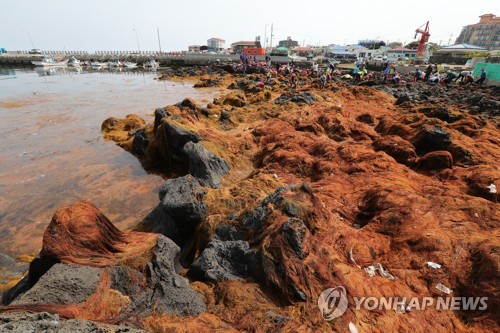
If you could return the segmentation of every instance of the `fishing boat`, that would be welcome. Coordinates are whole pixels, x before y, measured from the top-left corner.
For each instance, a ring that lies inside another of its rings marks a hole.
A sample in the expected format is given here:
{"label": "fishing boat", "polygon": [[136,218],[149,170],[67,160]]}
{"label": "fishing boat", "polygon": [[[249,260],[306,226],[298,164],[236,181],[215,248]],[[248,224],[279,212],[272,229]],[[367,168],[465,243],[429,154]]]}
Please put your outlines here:
{"label": "fishing boat", "polygon": [[52,58],[53,57],[48,56],[44,56],[39,60],[41,61],[32,61],[32,64],[36,66],[43,67],[55,67],[60,66],[58,67],[63,67],[67,66],[67,60],[63,61],[57,61]]}
{"label": "fishing boat", "polygon": [[108,67],[113,68],[117,67],[121,67],[121,62],[118,60],[112,60],[107,63]]}
{"label": "fishing boat", "polygon": [[146,68],[158,68],[160,66],[159,62],[158,62],[154,59],[150,59],[150,60],[144,63],[143,66]]}
{"label": "fishing boat", "polygon": [[126,62],[122,62],[122,66],[126,68],[135,68],[137,67],[137,63],[130,62],[128,61],[124,61]]}
{"label": "fishing boat", "polygon": [[80,65],[80,60],[77,59],[73,56],[68,60],[67,65],[71,67],[79,67]]}
{"label": "fishing boat", "polygon": [[89,63],[91,64],[89,65],[93,68],[91,69],[100,69],[107,66],[107,64],[103,62],[93,61]]}

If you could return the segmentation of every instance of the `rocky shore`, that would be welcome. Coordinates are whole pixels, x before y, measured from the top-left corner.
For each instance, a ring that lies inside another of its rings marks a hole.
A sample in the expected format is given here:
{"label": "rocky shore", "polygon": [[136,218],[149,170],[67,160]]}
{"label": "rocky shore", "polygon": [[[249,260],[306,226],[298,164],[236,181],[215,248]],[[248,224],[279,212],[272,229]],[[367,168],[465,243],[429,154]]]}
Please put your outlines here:
{"label": "rocky shore", "polygon": [[[326,88],[315,79],[305,79],[292,90],[287,76],[267,76],[258,66],[243,76],[233,67],[217,66],[171,70],[160,79],[198,78],[197,87],[225,87],[228,91],[206,105],[198,105],[188,97],[176,104],[156,109],[150,120],[132,114],[123,119],[111,118],[102,121],[102,134],[139,158],[145,169],[165,175],[166,182],[160,187],[158,205],[131,231],[121,231],[89,200],[58,208],[44,233],[42,250],[30,264],[28,275],[3,294],[0,309],[0,332],[36,331],[40,332],[354,332],[482,332],[499,330],[498,288],[500,255],[498,197],[491,185],[500,186],[499,88],[411,83],[400,85],[381,85],[374,81],[357,86],[336,78]],[[480,311],[413,310],[405,303],[403,311],[355,309],[354,298],[369,297],[488,297],[487,309]],[[327,322],[318,308],[318,297],[324,290],[344,286],[350,304],[343,316]],[[1,267],[14,267],[12,258],[0,257]],[[428,266],[428,262],[439,263],[439,268]]]}

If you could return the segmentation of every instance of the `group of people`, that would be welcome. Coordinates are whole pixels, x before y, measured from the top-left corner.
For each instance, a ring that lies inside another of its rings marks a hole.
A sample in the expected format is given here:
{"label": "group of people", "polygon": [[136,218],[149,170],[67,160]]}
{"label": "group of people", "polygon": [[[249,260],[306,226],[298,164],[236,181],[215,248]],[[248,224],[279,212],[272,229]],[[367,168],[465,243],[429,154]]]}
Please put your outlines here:
{"label": "group of people", "polygon": [[[475,82],[472,70],[464,70],[458,73],[449,70],[444,76],[444,69],[442,65],[437,65],[429,64],[424,71],[417,68],[411,77],[408,75],[404,75],[405,81],[413,80],[415,82],[420,81],[434,83],[443,83],[447,84],[454,82],[464,85],[475,83],[479,85],[483,84],[486,78],[486,72],[485,68],[481,68],[481,73]],[[296,87],[299,81],[299,77],[305,77],[306,82],[310,78],[317,81],[322,87],[326,87],[331,80],[336,66],[331,62],[321,70],[317,62],[313,62],[312,66],[308,69],[300,69],[292,64],[294,63],[283,66],[276,62],[276,74],[282,74],[289,76],[289,80],[291,87]],[[383,83],[399,84],[402,80],[402,76],[398,72],[394,64],[386,63],[383,72]],[[353,84],[358,84],[364,77],[369,77],[374,74],[369,75],[365,65],[356,65],[352,73],[352,77],[346,74],[341,78],[348,77],[352,80]],[[243,72],[246,73],[247,69],[251,62],[250,57],[242,53],[240,57]],[[272,71],[271,66],[271,59],[269,55],[265,55],[265,68],[269,75]]]}
{"label": "group of people", "polygon": [[441,65],[434,66],[430,63],[425,70],[425,75],[421,79],[422,73],[418,68],[414,76],[414,81],[419,81],[421,80],[425,82],[438,83],[442,82],[446,84],[453,82],[457,82],[463,85],[471,84],[475,83],[479,85],[483,84],[486,78],[486,72],[485,68],[481,68],[481,72],[477,80],[474,81],[473,70],[464,70],[458,73],[452,71],[448,71],[443,79],[442,74],[444,71]]}

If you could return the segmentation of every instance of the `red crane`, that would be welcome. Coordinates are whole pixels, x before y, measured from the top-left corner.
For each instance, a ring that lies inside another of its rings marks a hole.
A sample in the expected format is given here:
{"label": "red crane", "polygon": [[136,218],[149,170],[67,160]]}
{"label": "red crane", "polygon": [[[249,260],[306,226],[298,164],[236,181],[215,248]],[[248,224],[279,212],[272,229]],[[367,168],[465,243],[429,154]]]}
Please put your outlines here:
{"label": "red crane", "polygon": [[[427,21],[427,23],[416,29],[415,37],[414,38],[416,39],[418,34],[420,33],[422,35],[420,41],[417,53],[417,58],[422,58],[423,54],[422,54],[425,44],[429,39],[430,35],[429,30],[429,21]],[[426,26],[425,27],[425,28],[422,27]]]}

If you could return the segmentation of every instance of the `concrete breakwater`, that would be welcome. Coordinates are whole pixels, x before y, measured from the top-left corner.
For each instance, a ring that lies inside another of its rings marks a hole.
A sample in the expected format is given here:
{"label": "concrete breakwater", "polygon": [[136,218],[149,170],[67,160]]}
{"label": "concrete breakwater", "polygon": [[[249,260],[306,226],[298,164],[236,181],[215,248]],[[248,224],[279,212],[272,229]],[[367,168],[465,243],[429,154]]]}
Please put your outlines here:
{"label": "concrete breakwater", "polygon": [[[73,56],[82,61],[89,61],[93,60],[97,61],[104,62],[116,59],[130,61],[142,64],[153,58],[163,66],[204,65],[217,62],[218,59],[221,63],[228,62],[235,62],[239,61],[239,54],[210,54],[188,53],[160,53],[140,54],[113,52],[97,52],[93,54],[83,53],[78,52],[72,53],[59,53],[47,52],[43,55],[49,55],[58,60],[66,59]],[[0,65],[9,65],[32,66],[31,61],[39,60],[42,55],[8,53],[0,56]],[[276,63],[287,63],[291,61],[288,57],[282,56],[271,56],[272,61]],[[265,61],[263,56],[257,56],[256,61]]]}

